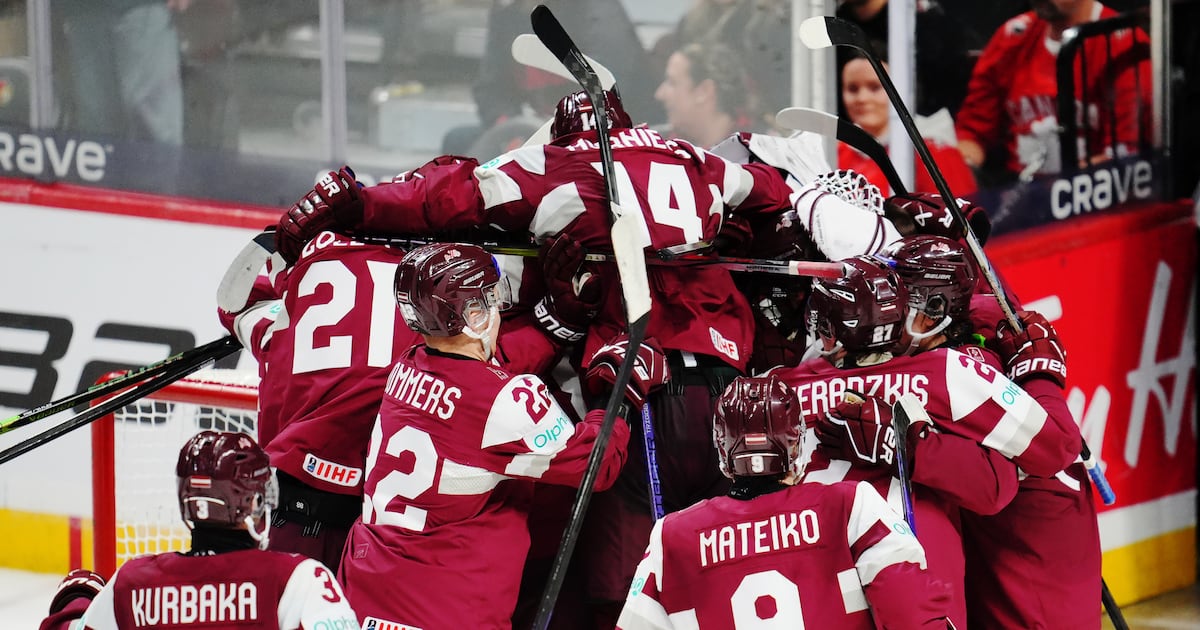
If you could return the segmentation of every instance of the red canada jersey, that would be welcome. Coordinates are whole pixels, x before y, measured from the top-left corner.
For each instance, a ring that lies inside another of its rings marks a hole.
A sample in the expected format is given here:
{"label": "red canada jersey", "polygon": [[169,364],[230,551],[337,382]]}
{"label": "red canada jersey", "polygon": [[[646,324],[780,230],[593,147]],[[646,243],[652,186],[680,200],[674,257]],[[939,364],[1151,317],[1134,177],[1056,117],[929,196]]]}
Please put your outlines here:
{"label": "red canada jersey", "polygon": [[[593,134],[568,135],[552,144],[519,148],[480,166],[468,161],[423,167],[417,177],[364,189],[364,228],[369,231],[417,234],[487,225],[512,232],[529,233],[539,239],[566,232],[592,250],[611,250],[610,217],[599,149]],[[780,211],[789,207],[792,190],[774,168],[760,164],[737,165],[681,140],[667,140],[648,128],[611,130],[616,190],[622,207],[641,218],[652,250],[710,240],[718,235],[727,211],[752,213]],[[647,334],[656,338],[663,347],[719,357],[743,370],[752,348],[753,324],[748,303],[736,289],[728,271],[702,267],[682,269],[653,266],[648,269],[654,305]],[[604,284],[607,295],[600,316],[594,321],[585,350],[590,353],[619,332],[624,318],[614,265],[599,268],[612,278]]]}
{"label": "red canada jersey", "polygon": [[[820,414],[825,414],[840,402],[845,391],[852,390],[881,398],[890,405],[907,392],[921,400],[938,431],[972,440],[1009,458],[1029,475],[1052,476],[1067,467],[1079,454],[1081,435],[1058,390],[1057,396],[1030,383],[1028,391],[1015,384],[998,369],[995,354],[969,345],[961,350],[940,348],[915,355],[898,357],[869,367],[837,368],[820,357],[790,368],[778,368],[771,372],[796,389],[804,416],[810,424]],[[806,474],[821,469],[815,455]]]}
{"label": "red canada jersey", "polygon": [[[1049,38],[1051,25],[1031,11],[1010,19],[993,35],[975,66],[965,100],[955,119],[958,138],[976,141],[984,147],[1007,146],[1007,170],[1017,173],[1044,157],[1048,161],[1038,172],[1057,172],[1066,165],[1058,165],[1057,104],[1058,85],[1056,65],[1060,43]],[[1113,137],[1127,148],[1137,141],[1140,122],[1151,101],[1148,59],[1140,56],[1148,40],[1143,32],[1127,29],[1113,34],[1110,47],[1103,36],[1087,40],[1075,63],[1076,108],[1086,101],[1086,112],[1076,112],[1080,130],[1079,158],[1085,159],[1084,137],[1094,154],[1119,148],[1112,146]],[[1117,16],[1116,12],[1097,3],[1093,20]],[[1087,76],[1080,74],[1085,65]]]}
{"label": "red canada jersey", "polygon": [[[604,411],[596,410],[575,426],[538,377],[526,374],[513,375],[489,363],[416,346],[398,360],[388,378],[378,420],[374,426],[368,455],[362,517],[351,528],[339,574],[365,627],[388,623],[420,628],[507,628],[514,607],[529,541],[526,523],[534,481],[571,486],[581,481]],[[610,487],[624,462],[629,430],[625,422],[616,422],[594,486],[599,489]]]}
{"label": "red canada jersey", "polygon": [[624,630],[687,628],[716,629],[764,627],[870,629],[877,628],[945,628],[947,588],[925,572],[925,553],[899,515],[889,508],[869,484],[838,483],[833,485],[803,484],[742,501],[726,497],[712,498],[657,521],[617,625]]}
{"label": "red canada jersey", "polygon": [[244,550],[217,554],[192,556],[176,553],[143,556],[127,561],[94,599],[82,618],[83,627],[92,630],[109,630],[143,628],[192,628],[199,629],[244,628],[248,630],[297,630],[327,627],[358,629],[357,619],[332,571],[319,562],[296,554],[254,550]]}
{"label": "red canada jersey", "polygon": [[[941,171],[951,191],[958,196],[966,195],[976,192],[978,188],[974,175],[956,147],[945,145],[930,138],[926,143],[935,162]],[[838,168],[856,171],[881,190],[885,198],[895,194],[879,165],[865,154],[845,143],[838,143]],[[912,192],[938,192],[938,188],[921,159],[914,156],[915,184]]]}

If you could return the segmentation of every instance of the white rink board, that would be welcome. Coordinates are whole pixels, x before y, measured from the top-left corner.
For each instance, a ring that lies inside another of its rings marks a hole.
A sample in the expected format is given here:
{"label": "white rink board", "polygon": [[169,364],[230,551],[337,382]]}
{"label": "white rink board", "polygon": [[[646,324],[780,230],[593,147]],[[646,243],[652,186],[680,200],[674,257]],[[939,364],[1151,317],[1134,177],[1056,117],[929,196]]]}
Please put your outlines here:
{"label": "white rink board", "polygon": [[[67,319],[72,329],[66,354],[52,364],[58,375],[54,400],[74,393],[85,365],[93,361],[117,361],[141,365],[155,362],[169,355],[165,345],[95,338],[103,322],[191,331],[198,346],[226,335],[216,317],[215,290],[228,264],[257,232],[245,229],[0,202],[0,311]],[[91,517],[91,463],[89,430],[85,427],[0,466],[0,508]],[[48,334],[0,327],[0,350],[39,354],[46,348]],[[7,391],[28,391],[35,375],[32,369],[0,366],[0,387]],[[0,437],[0,451],[32,436],[71,416],[69,412]],[[243,355],[238,368],[255,370],[253,359]],[[0,406],[0,418],[25,410]]]}

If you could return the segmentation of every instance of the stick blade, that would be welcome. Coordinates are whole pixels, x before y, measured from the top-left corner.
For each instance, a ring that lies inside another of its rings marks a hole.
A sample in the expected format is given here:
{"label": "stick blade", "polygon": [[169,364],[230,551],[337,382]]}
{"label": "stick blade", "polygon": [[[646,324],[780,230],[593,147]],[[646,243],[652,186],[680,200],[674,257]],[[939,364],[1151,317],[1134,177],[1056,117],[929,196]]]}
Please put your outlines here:
{"label": "stick blade", "polygon": [[274,251],[274,231],[264,231],[253,238],[235,258],[223,276],[218,286],[216,298],[218,307],[226,312],[235,313],[241,311],[245,306],[257,277]]}
{"label": "stick blade", "polygon": [[649,288],[644,248],[650,245],[647,232],[640,221],[641,213],[620,207],[614,202],[613,211],[616,218],[611,232],[611,236],[623,294],[628,322],[635,322],[649,313],[652,305]]}
{"label": "stick blade", "polygon": [[839,120],[836,115],[809,108],[797,107],[789,107],[781,110],[776,114],[776,122],[778,126],[789,129],[801,131],[810,131],[825,136],[838,137],[838,124]]}
{"label": "stick blade", "polygon": [[[575,78],[555,55],[534,34],[524,33],[514,39],[511,50],[514,60],[524,65],[542,70],[563,78],[571,80]],[[602,87],[606,90],[612,89],[616,82],[613,73],[606,67],[585,53],[584,57],[593,68],[600,80]]]}
{"label": "stick blade", "polygon": [[834,45],[828,29],[826,16],[815,16],[806,19],[801,23],[798,29],[798,35],[802,43],[810,49],[818,50],[830,47]]}

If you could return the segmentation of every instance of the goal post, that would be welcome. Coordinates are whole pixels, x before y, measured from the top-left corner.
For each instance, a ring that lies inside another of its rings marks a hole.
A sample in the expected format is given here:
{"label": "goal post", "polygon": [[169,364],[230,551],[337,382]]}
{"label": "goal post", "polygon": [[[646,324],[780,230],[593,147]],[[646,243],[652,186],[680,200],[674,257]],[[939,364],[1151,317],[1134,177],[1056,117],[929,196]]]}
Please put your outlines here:
{"label": "goal post", "polygon": [[[205,429],[244,432],[257,438],[257,374],[243,370],[208,369],[199,371],[92,423],[92,480],[95,570],[107,578],[128,559],[144,554],[187,550],[191,535],[183,522],[179,512],[174,469],[180,448],[194,434]],[[99,383],[121,375],[116,371],[104,376]]]}

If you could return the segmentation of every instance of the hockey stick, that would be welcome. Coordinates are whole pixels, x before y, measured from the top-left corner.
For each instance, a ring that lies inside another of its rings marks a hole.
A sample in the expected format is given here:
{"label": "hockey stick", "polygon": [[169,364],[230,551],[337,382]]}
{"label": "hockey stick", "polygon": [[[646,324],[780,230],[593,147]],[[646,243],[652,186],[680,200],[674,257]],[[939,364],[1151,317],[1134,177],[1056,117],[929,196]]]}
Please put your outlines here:
{"label": "hockey stick", "polygon": [[611,146],[608,140],[608,119],[603,89],[595,72],[550,10],[539,4],[531,13],[531,24],[536,35],[567,69],[588,94],[594,109],[602,163],[601,169],[606,185],[606,194],[613,220],[611,236],[623,294],[629,331],[627,354],[617,374],[601,425],[571,511],[570,518],[554,560],[545,590],[532,628],[543,630],[547,627],[565,575],[565,570],[575,547],[603,455],[609,438],[648,325],[651,303],[643,249],[650,244],[633,214],[620,208],[613,170]]}
{"label": "hockey stick", "polygon": [[905,519],[915,535],[917,531],[913,511],[913,498],[912,483],[908,469],[907,432],[912,422],[931,422],[928,414],[919,399],[913,393],[906,393],[893,403],[893,426],[896,436],[895,455],[897,459],[897,473],[899,478],[902,494],[902,501]]}
{"label": "hockey stick", "polygon": [[223,276],[217,290],[217,306],[226,312],[235,313],[244,309],[255,282],[264,265],[274,252],[274,227],[255,236],[235,258]]}
{"label": "hockey stick", "polygon": [[866,155],[878,165],[895,194],[907,194],[907,188],[897,172],[885,148],[867,132],[853,123],[826,112],[808,108],[791,107],[781,110],[776,116],[776,123],[781,127],[802,131],[810,131],[826,137],[833,137]]}
{"label": "hockey stick", "polygon": [[[718,256],[699,254],[673,254],[664,250],[656,256],[651,255],[646,258],[646,264],[654,266],[688,266],[697,265],[718,267],[734,272],[829,278],[839,278],[845,273],[841,262],[826,262],[766,259]],[[537,257],[538,249],[531,246],[490,243],[476,243],[481,247],[493,254],[529,257]],[[377,237],[358,235],[357,238],[373,242],[388,242],[403,247],[413,247],[431,243],[426,239],[403,237]],[[613,253],[590,252],[584,255],[587,262],[614,262],[618,258]]]}
{"label": "hockey stick", "polygon": [[[837,45],[853,47],[861,51],[875,71],[893,107],[951,214],[963,227],[966,244],[996,298],[1005,318],[1015,330],[1023,330],[1009,302],[1004,298],[1005,294],[971,226],[962,213],[957,201],[918,130],[910,113],[876,54],[870,49],[866,35],[858,25],[835,17],[818,16],[806,19],[799,27],[799,37],[806,47],[817,49]],[[1115,494],[1086,443],[1081,442],[1081,455],[1086,469],[1106,505],[1115,503]]]}
{"label": "hockey stick", "polygon": [[236,339],[231,336],[227,337],[169,357],[159,362],[148,365],[101,384],[92,386],[84,390],[58,400],[49,402],[37,407],[0,421],[0,434],[6,433],[44,418],[54,415],[78,405],[86,403],[124,388],[149,379],[181,366],[189,365],[202,357],[209,357],[229,344],[234,344],[234,349],[238,348]]}
{"label": "hockey stick", "polygon": [[[511,50],[514,60],[524,65],[542,70],[573,81],[574,76],[569,73],[564,65],[536,36],[527,33],[519,35],[514,39]],[[523,146],[547,144],[551,139],[550,129],[553,122],[552,117],[530,136]],[[605,67],[589,57],[584,56],[596,72],[604,89],[613,89],[615,85],[614,75]]]}
{"label": "hockey stick", "polygon": [[[242,347],[232,335],[184,353],[188,357],[172,363],[168,368],[156,373],[154,377],[141,381],[131,388],[76,416],[71,419],[0,452],[1,464],[98,419],[170,384],[194,372],[210,361],[214,361],[237,351]],[[134,373],[107,382],[129,385],[128,376],[139,373],[144,376],[144,372],[140,370]],[[115,386],[107,389],[105,393],[114,391],[119,387]]]}

